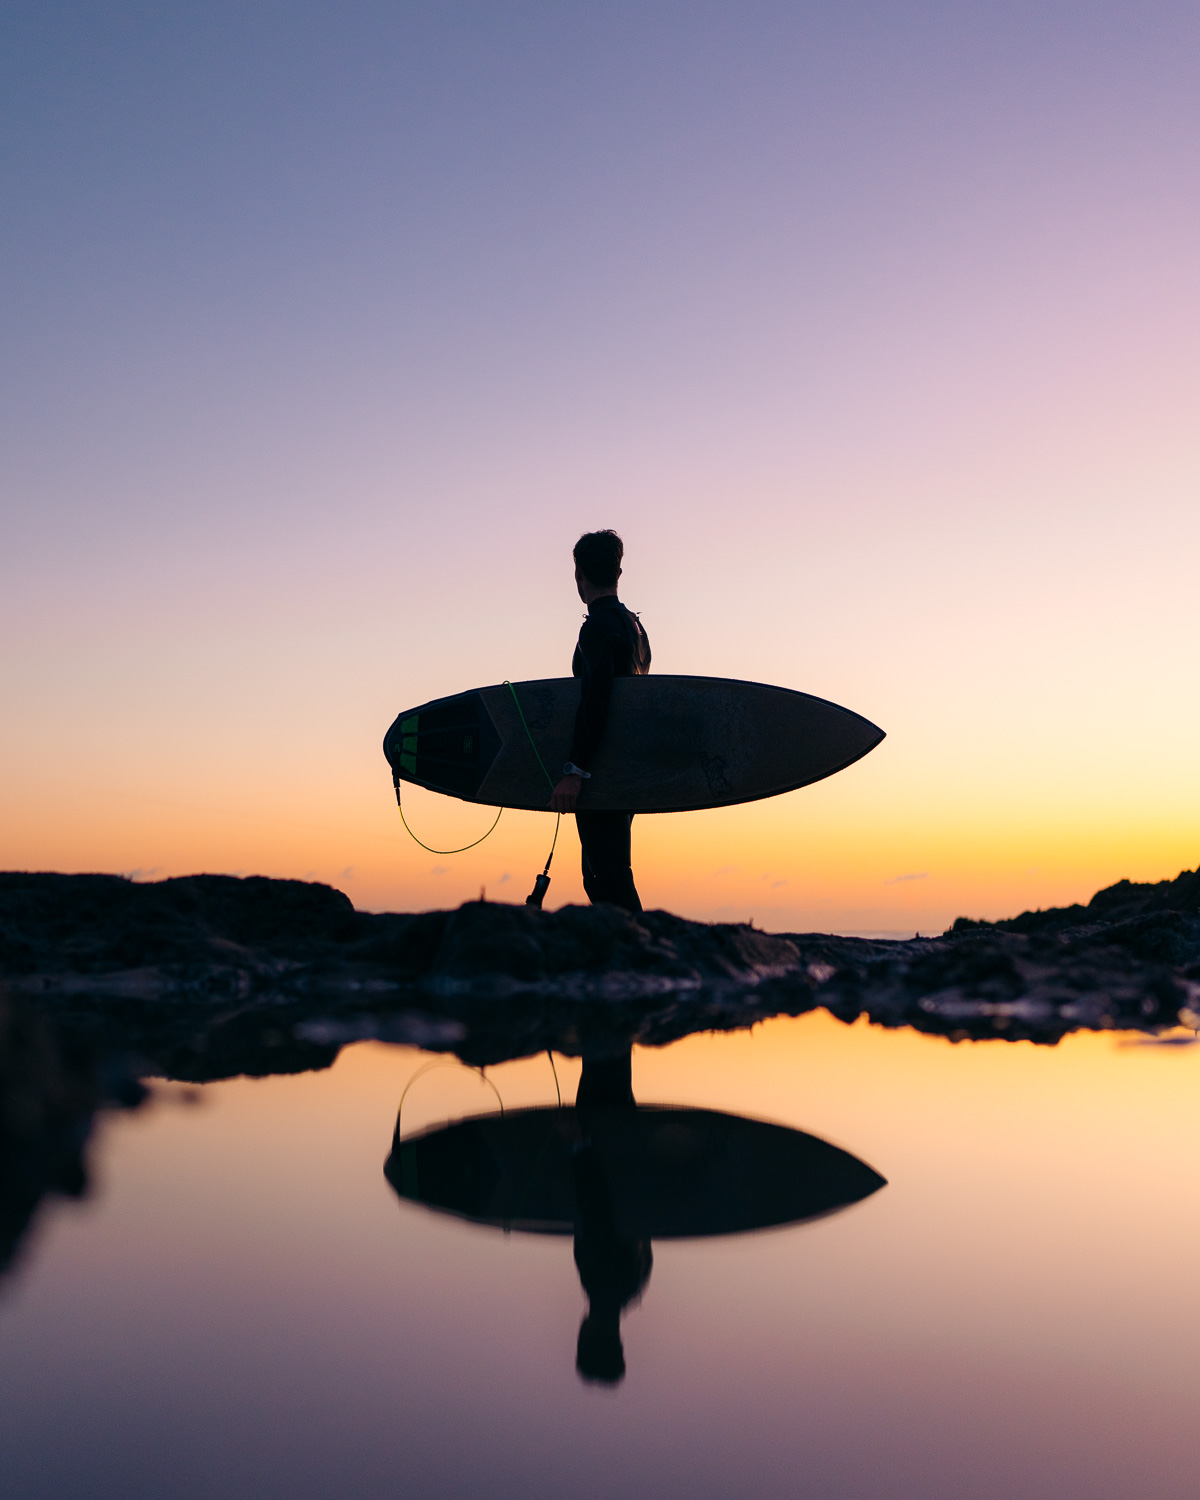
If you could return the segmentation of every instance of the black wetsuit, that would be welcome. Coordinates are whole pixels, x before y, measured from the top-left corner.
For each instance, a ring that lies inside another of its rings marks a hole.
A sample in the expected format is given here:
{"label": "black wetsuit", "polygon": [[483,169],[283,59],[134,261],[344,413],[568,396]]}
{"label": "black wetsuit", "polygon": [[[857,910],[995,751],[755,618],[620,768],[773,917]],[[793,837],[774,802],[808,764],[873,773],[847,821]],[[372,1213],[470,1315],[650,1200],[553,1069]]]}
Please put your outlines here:
{"label": "black wetsuit", "polygon": [[[636,616],[610,594],[592,601],[572,661],[572,674],[580,680],[581,693],[569,760],[587,771],[604,732],[614,678],[648,673],[652,654],[647,636]],[[631,813],[576,811],[576,822],[581,844],[584,888],[591,901],[613,903],[638,914],[642,909],[631,870]]]}

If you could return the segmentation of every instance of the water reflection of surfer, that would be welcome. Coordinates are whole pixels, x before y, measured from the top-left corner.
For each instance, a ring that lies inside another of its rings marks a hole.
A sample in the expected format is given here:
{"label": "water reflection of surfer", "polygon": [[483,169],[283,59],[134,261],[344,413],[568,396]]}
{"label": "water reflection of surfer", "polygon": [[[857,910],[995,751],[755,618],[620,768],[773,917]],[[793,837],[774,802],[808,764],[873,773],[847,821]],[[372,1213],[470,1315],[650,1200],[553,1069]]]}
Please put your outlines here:
{"label": "water reflection of surfer", "polygon": [[625,1372],[620,1325],[623,1312],[640,1296],[651,1273],[651,1242],[736,1234],[818,1218],[866,1198],[884,1185],[884,1179],[865,1163],[820,1138],[789,1127],[706,1109],[635,1103],[631,1083],[631,1050],[619,1047],[585,1057],[575,1105],[511,1109],[469,1118],[400,1139],[398,1120],[384,1174],[400,1197],[478,1224],[510,1231],[573,1237],[575,1262],[589,1305],[578,1334],[576,1369],[587,1380],[614,1386]]}
{"label": "water reflection of surfer", "polygon": [[585,1058],[576,1101],[576,1117],[581,1133],[571,1157],[577,1207],[573,1256],[589,1305],[578,1334],[576,1367],[582,1378],[604,1384],[619,1384],[626,1372],[619,1320],[625,1308],[640,1297],[652,1270],[652,1253],[649,1239],[636,1239],[619,1232],[610,1183],[590,1139],[589,1126],[601,1112],[636,1109],[631,1082],[631,1049],[615,1057]]}
{"label": "water reflection of surfer", "polygon": [[573,657],[572,674],[580,680],[580,696],[569,758],[551,796],[550,809],[560,813],[574,812],[581,844],[584,887],[591,903],[608,902],[638,914],[642,909],[631,869],[631,813],[609,811],[575,811],[590,765],[604,733],[614,677],[647,674],[651,659],[650,644],[638,618],[617,599],[617,585],[622,571],[623,543],[615,531],[605,530],[582,535],[574,549],[576,587],[588,610]]}

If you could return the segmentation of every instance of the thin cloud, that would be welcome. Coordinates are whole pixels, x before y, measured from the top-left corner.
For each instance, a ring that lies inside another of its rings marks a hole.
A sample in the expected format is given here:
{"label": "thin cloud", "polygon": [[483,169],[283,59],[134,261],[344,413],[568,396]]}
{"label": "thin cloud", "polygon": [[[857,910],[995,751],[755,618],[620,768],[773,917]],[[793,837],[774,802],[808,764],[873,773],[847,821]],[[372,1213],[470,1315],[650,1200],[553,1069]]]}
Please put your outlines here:
{"label": "thin cloud", "polygon": [[899,875],[883,882],[886,885],[914,881],[923,880],[928,878],[928,872],[918,872]]}

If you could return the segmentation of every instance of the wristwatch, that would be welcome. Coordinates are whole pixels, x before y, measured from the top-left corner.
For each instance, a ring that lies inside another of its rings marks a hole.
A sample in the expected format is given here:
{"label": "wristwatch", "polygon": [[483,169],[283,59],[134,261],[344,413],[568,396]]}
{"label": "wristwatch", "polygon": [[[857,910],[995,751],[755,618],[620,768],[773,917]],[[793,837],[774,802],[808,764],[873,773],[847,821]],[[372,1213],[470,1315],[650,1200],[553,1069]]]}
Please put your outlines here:
{"label": "wristwatch", "polygon": [[577,776],[583,779],[590,779],[590,773],[578,767],[572,762],[568,760],[563,767],[563,776]]}

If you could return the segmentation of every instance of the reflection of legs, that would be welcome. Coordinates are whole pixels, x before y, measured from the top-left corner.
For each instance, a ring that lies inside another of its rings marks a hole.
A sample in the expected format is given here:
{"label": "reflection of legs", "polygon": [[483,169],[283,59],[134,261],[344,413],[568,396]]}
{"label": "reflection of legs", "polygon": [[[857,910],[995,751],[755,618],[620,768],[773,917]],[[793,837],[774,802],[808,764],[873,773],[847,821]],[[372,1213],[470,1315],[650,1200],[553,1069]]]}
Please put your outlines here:
{"label": "reflection of legs", "polygon": [[634,882],[631,866],[631,830],[632,814],[609,812],[577,812],[576,822],[581,844],[584,889],[592,903],[605,902],[617,905],[635,914],[643,910]]}
{"label": "reflection of legs", "polygon": [[635,1103],[632,1087],[631,1070],[631,1048],[627,1047],[616,1055],[584,1052],[582,1072],[576,1095],[576,1109],[598,1106],[623,1105],[632,1107]]}

